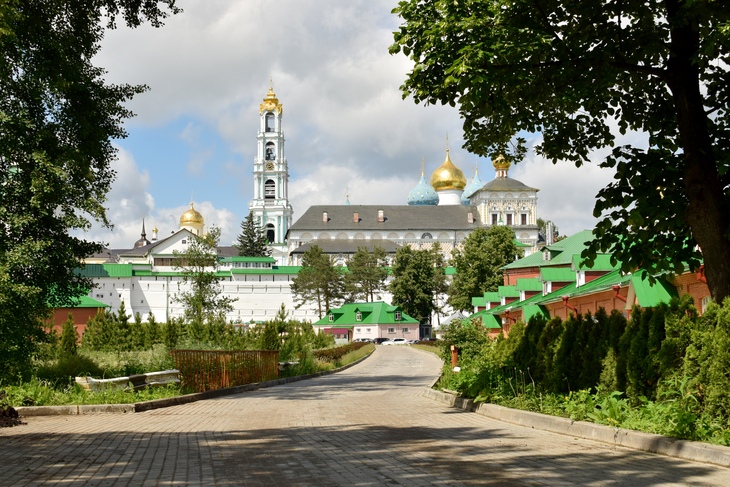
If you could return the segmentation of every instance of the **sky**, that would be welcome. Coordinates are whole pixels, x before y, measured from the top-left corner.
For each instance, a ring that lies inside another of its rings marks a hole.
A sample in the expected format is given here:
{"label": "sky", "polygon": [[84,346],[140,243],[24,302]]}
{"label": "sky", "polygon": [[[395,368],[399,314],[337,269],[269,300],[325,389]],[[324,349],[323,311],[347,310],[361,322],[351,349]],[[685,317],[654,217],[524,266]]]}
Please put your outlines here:
{"label": "sky", "polygon": [[[184,13],[169,18],[159,30],[148,25],[133,29],[123,27],[107,32],[94,64],[106,69],[109,83],[146,84],[150,89],[127,104],[137,116],[125,122],[128,138],[115,141],[119,154],[113,166],[118,174],[106,201],[113,231],[95,227],[85,236],[119,249],[130,248],[140,236],[143,219],[149,240],[154,226],[163,238],[178,229],[178,220],[192,200],[208,224],[221,228],[221,245],[232,245],[240,231],[253,195],[253,169],[260,105],[271,84],[283,108],[282,126],[290,174],[289,193],[295,220],[311,205],[343,204],[348,196],[352,204],[406,204],[408,192],[418,183],[423,158],[427,177],[444,161],[447,135],[452,160],[470,178],[477,167],[480,179],[485,183],[495,177],[491,161],[463,151],[463,129],[456,107],[417,104],[410,98],[403,99],[399,89],[412,65],[406,56],[387,53],[401,19],[390,13],[397,0],[181,0]],[[597,191],[612,180],[613,174],[594,163],[577,168],[566,162],[553,165],[532,153],[511,168],[509,176],[538,189],[538,217],[554,222],[561,234],[568,235],[595,225],[592,212]],[[539,133],[529,140],[539,143]]]}

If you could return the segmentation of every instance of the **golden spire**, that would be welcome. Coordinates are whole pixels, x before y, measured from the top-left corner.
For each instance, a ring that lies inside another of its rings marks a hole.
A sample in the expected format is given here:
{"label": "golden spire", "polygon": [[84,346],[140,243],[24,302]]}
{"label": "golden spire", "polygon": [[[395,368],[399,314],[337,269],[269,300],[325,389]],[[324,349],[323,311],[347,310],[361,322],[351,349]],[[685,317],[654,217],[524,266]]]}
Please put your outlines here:
{"label": "golden spire", "polygon": [[432,173],[430,184],[436,191],[452,189],[463,190],[467,183],[464,173],[451,162],[448,146],[448,135],[447,137],[447,143],[446,156],[443,164]]}

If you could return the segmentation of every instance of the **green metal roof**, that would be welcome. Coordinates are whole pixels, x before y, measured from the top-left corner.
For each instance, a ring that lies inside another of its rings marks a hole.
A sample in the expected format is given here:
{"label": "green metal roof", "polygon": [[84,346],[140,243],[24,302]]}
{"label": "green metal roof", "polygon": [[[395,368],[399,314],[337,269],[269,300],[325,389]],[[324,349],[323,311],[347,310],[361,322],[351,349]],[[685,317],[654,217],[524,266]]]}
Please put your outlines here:
{"label": "green metal roof", "polygon": [[[419,325],[418,321],[406,314],[402,312],[400,307],[391,305],[384,302],[370,302],[366,303],[349,303],[335,309],[329,311],[326,316],[314,323],[313,326],[330,326],[339,327],[342,325],[370,325],[393,324],[400,324]],[[401,311],[401,320],[396,322],[395,317],[395,311]],[[361,315],[361,319],[357,321],[357,315],[358,311]],[[333,315],[334,319],[330,322],[329,315]]]}
{"label": "green metal roof", "polygon": [[540,280],[544,281],[559,282],[571,282],[576,280],[576,272],[569,267],[544,267],[540,269]]}
{"label": "green metal roof", "polygon": [[105,264],[86,264],[79,269],[80,276],[87,277],[93,278],[96,277],[131,277],[133,274],[133,264],[103,263]]}
{"label": "green metal roof", "polygon": [[542,291],[542,282],[537,278],[518,278],[516,281],[516,289],[519,291]]}
{"label": "green metal roof", "polygon": [[612,254],[598,254],[590,267],[585,263],[579,254],[574,254],[572,262],[572,268],[577,270],[606,271],[617,270],[620,266],[618,262],[614,264],[611,262],[612,258]]}
{"label": "green metal roof", "polygon": [[[544,248],[542,252],[536,252],[505,266],[504,269],[515,269],[529,267],[534,267],[551,266],[565,264],[571,264],[573,255],[580,254],[588,242],[592,241],[594,237],[591,230],[584,230]],[[549,251],[550,256],[549,260],[544,260],[543,252]]]}
{"label": "green metal roof", "polygon": [[485,303],[488,302],[501,302],[501,297],[500,297],[498,292],[496,291],[489,291],[484,293],[483,297],[485,301]]}
{"label": "green metal roof", "polygon": [[482,297],[473,297],[471,301],[472,306],[480,307],[485,306],[486,306],[486,302],[484,298]]}
{"label": "green metal roof", "polygon": [[232,256],[219,259],[220,262],[224,262],[226,263],[230,262],[253,263],[270,263],[272,264],[276,262],[275,258],[269,257],[256,257],[236,256]]}
{"label": "green metal roof", "polygon": [[501,297],[514,297],[519,298],[520,294],[516,287],[517,286],[498,286],[498,295]]}
{"label": "green metal roof", "polygon": [[266,275],[271,274],[282,275],[286,275],[290,274],[295,275],[299,272],[300,266],[274,266],[271,268],[242,268],[244,269],[234,268],[230,269],[231,274],[259,274]]}
{"label": "green metal roof", "polygon": [[660,276],[655,279],[653,284],[650,282],[647,271],[642,270],[631,275],[631,281],[639,306],[644,307],[654,307],[661,303],[668,303],[672,297],[677,297],[677,291],[675,287],[666,281],[664,277]]}
{"label": "green metal roof", "polygon": [[108,308],[112,306],[106,304],[87,296],[80,296],[80,302],[72,307],[77,308]]}
{"label": "green metal roof", "polygon": [[467,317],[468,320],[481,320],[484,327],[488,329],[500,329],[502,328],[500,320],[495,316],[488,311],[490,310],[482,310]]}

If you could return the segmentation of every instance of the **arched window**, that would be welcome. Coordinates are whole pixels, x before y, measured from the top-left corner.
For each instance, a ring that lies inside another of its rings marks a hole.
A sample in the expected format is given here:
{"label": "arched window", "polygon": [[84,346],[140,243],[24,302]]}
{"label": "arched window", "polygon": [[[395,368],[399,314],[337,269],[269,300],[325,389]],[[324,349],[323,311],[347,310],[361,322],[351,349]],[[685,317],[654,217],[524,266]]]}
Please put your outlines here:
{"label": "arched window", "polygon": [[275,242],[275,233],[274,224],[270,223],[266,225],[266,233],[267,239],[269,243]]}
{"label": "arched window", "polygon": [[275,123],[274,121],[274,117],[273,113],[267,113],[265,119],[265,131],[268,132],[273,132]]}
{"label": "arched window", "polygon": [[276,159],[275,154],[275,144],[272,142],[270,142],[266,144],[265,155],[265,160],[274,160]]}
{"label": "arched window", "polygon": [[267,179],[264,185],[264,200],[271,200],[275,199],[276,193],[276,187],[275,182],[271,179]]}
{"label": "arched window", "polygon": [[423,234],[422,233],[421,239],[431,239],[433,238],[431,234],[427,232]]}

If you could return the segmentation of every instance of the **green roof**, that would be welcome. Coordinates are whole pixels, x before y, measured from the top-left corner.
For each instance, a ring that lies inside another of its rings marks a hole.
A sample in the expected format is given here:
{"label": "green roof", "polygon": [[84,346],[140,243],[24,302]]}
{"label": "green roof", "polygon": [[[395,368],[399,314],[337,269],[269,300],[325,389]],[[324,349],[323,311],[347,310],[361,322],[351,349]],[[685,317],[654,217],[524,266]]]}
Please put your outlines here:
{"label": "green roof", "polygon": [[516,281],[516,289],[519,291],[542,291],[542,282],[537,278],[518,278]]}
{"label": "green roof", "polygon": [[677,289],[665,280],[664,276],[660,276],[655,279],[653,285],[650,281],[647,273],[643,270],[631,275],[631,281],[639,306],[644,307],[654,307],[661,303],[668,303],[672,298],[677,296]]}
{"label": "green roof", "polygon": [[472,306],[480,307],[485,306],[486,306],[486,302],[484,298],[482,297],[473,297],[471,301]]}
{"label": "green roof", "polygon": [[259,263],[270,263],[272,264],[276,262],[275,258],[269,257],[257,257],[235,256],[227,257],[219,259],[220,262],[236,262]]}
{"label": "green roof", "polygon": [[[345,325],[361,325],[400,324],[419,325],[418,321],[406,314],[401,312],[401,320],[395,321],[395,311],[401,311],[400,307],[391,305],[384,302],[369,302],[367,303],[349,303],[335,309],[330,310],[324,317],[313,324],[315,326],[326,326],[341,327]],[[359,311],[361,319],[357,321],[357,315]],[[333,321],[329,319],[330,315],[333,315]]]}
{"label": "green roof", "polygon": [[80,302],[72,307],[77,308],[107,308],[112,306],[101,302],[97,300],[87,296],[80,296]]}
{"label": "green roof", "polygon": [[468,316],[467,320],[477,319],[481,320],[484,327],[488,329],[501,329],[502,327],[500,321],[497,317],[490,313],[486,309]]}
{"label": "green roof", "polygon": [[96,277],[132,277],[133,273],[133,264],[127,264],[105,263],[103,264],[86,264],[79,269],[80,276],[87,277],[93,278]]}
{"label": "green roof", "polygon": [[574,254],[572,262],[572,268],[577,270],[606,271],[614,270],[620,267],[619,263],[617,261],[615,264],[611,263],[612,254],[598,254],[595,259],[592,266],[586,265],[583,261],[584,259],[578,254]]}
{"label": "green roof", "polygon": [[498,292],[496,291],[489,291],[484,293],[483,297],[485,301],[485,303],[490,302],[501,302],[501,297],[500,297]]}
{"label": "green roof", "polygon": [[571,282],[576,280],[576,272],[569,267],[544,267],[540,269],[540,278],[542,281],[561,282]]}
{"label": "green roof", "polygon": [[520,298],[520,293],[515,286],[498,286],[498,295],[501,297],[513,297]]}
{"label": "green roof", "polygon": [[[586,247],[586,244],[591,241],[594,237],[591,230],[584,230],[544,248],[542,252],[536,252],[505,266],[504,269],[515,269],[529,267],[534,267],[551,266],[565,264],[571,264],[573,255],[581,253]],[[549,252],[549,260],[544,260],[544,252]]]}

